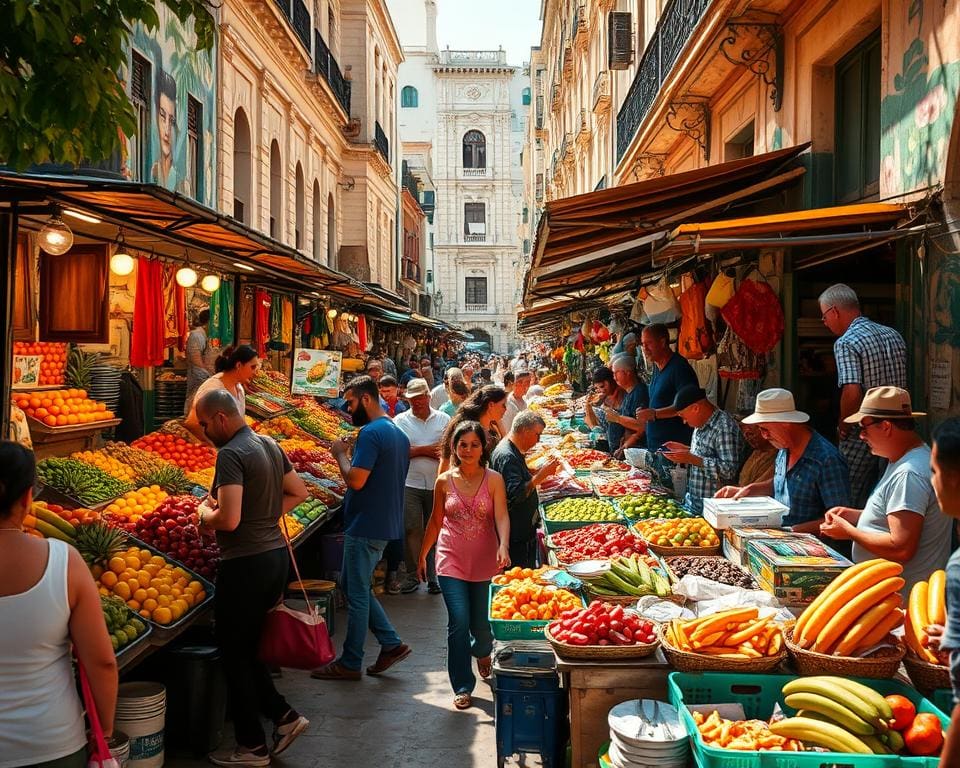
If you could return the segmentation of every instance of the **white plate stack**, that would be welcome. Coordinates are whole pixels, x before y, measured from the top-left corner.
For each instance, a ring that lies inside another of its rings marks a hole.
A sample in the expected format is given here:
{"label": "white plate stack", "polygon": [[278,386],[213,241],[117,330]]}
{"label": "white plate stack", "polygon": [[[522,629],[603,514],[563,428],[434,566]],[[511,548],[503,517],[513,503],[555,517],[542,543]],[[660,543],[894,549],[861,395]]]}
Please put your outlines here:
{"label": "white plate stack", "polygon": [[577,578],[595,578],[603,575],[610,570],[610,562],[607,560],[584,560],[572,564],[566,567],[567,572]]}
{"label": "white plate stack", "polygon": [[613,707],[608,716],[611,740],[608,754],[612,765],[616,768],[686,768],[690,755],[689,741],[687,731],[676,709],[669,704],[649,699],[625,701]]}
{"label": "white plate stack", "polygon": [[108,409],[116,413],[119,400],[119,391],[121,375],[121,371],[109,365],[100,365],[92,368],[90,389],[87,396],[97,401],[106,403]]}

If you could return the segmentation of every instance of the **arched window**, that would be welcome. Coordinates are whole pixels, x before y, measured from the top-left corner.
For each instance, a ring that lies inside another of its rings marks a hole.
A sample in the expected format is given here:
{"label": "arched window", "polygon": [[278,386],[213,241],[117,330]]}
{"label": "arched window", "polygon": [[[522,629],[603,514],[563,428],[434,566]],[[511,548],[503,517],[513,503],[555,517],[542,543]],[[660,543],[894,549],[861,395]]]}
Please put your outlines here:
{"label": "arched window", "polygon": [[337,268],[336,249],[336,219],[334,198],[332,194],[328,194],[327,213],[327,265],[332,268]]}
{"label": "arched window", "polygon": [[249,224],[252,207],[251,166],[251,134],[248,120],[243,109],[237,109],[234,118],[234,132],[233,165],[234,184],[233,193],[234,202],[233,217],[240,222]]}
{"label": "arched window", "polygon": [[401,91],[401,108],[418,108],[418,92],[416,88],[408,85],[403,87]]}
{"label": "arched window", "polygon": [[531,89],[528,87],[523,89],[522,94],[522,105],[531,105]]}
{"label": "arched window", "polygon": [[281,155],[278,142],[274,140],[271,144],[270,161],[270,215],[269,228],[270,236],[276,239],[280,239],[282,230],[282,194],[283,180]]}
{"label": "arched window", "polygon": [[313,225],[312,254],[314,261],[320,261],[322,253],[322,203],[320,186],[319,181],[315,179],[313,186],[312,206],[313,218],[312,227]]}
{"label": "arched window", "polygon": [[463,168],[486,168],[485,136],[479,131],[475,130],[470,130],[464,135],[463,142]]}
{"label": "arched window", "polygon": [[296,168],[295,183],[295,195],[296,199],[295,216],[295,248],[300,249],[304,248],[305,236],[305,183],[303,171],[301,163],[298,161]]}

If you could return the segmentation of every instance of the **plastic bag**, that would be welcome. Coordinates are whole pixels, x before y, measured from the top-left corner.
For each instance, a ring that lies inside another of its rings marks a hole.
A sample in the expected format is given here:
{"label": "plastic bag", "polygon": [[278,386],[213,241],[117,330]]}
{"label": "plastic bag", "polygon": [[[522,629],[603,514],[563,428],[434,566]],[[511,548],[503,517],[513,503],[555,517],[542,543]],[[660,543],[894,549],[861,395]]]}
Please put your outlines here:
{"label": "plastic bag", "polygon": [[665,274],[657,283],[647,289],[647,295],[643,302],[643,311],[650,323],[674,323],[680,315],[678,302]]}

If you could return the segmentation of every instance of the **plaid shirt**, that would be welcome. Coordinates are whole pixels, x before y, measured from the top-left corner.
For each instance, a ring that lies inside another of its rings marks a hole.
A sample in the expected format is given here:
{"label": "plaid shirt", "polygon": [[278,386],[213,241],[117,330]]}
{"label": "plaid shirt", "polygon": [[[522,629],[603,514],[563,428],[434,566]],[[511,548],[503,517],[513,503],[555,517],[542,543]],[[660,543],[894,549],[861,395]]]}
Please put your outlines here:
{"label": "plaid shirt", "polygon": [[736,484],[740,467],[746,451],[746,441],[738,424],[728,413],[718,408],[704,425],[694,430],[690,451],[702,460],[703,466],[691,465],[688,470],[688,480],[685,503],[697,512],[702,512],[704,498],[712,498],[721,486]]}
{"label": "plaid shirt", "polygon": [[[904,338],[894,329],[874,322],[863,316],[854,319],[846,331],[836,340],[834,347],[839,387],[849,384],[859,384],[864,392],[877,386],[896,386],[906,390],[907,384],[906,362],[907,354]],[[862,508],[878,478],[880,465],[877,457],[873,456],[865,443],[859,439],[858,430],[853,430],[840,444],[840,452],[847,461],[850,479],[852,506]]]}
{"label": "plaid shirt", "polygon": [[790,526],[815,520],[823,517],[826,510],[836,506],[850,506],[850,490],[848,470],[846,461],[835,446],[818,433],[814,431],[804,452],[792,468],[788,468],[788,453],[786,449],[779,450],[775,459],[774,478],[774,498],[789,508],[790,512],[783,520],[783,526]]}

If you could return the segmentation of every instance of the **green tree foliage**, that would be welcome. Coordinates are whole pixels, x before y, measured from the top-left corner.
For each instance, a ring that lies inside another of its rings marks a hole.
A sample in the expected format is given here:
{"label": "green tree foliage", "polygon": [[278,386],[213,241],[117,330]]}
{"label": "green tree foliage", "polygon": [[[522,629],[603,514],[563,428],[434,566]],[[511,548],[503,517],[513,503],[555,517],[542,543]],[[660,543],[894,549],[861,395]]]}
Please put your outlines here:
{"label": "green tree foliage", "polygon": [[216,29],[210,0],[0,0],[0,159],[19,171],[33,164],[99,162],[108,159],[121,147],[121,134],[131,136],[135,128],[135,113],[119,76],[126,62],[126,48],[134,23],[141,22],[151,32],[159,26],[155,2],[163,2],[184,24],[193,18],[199,50],[211,50]]}

